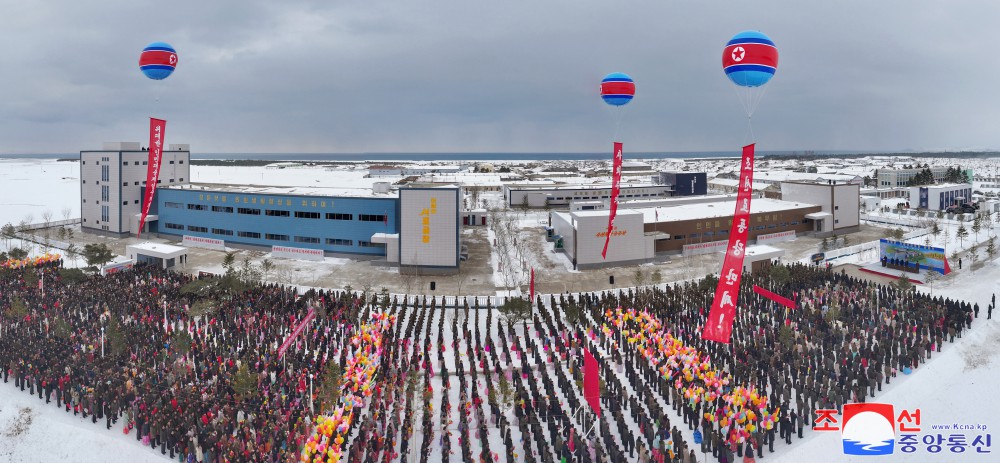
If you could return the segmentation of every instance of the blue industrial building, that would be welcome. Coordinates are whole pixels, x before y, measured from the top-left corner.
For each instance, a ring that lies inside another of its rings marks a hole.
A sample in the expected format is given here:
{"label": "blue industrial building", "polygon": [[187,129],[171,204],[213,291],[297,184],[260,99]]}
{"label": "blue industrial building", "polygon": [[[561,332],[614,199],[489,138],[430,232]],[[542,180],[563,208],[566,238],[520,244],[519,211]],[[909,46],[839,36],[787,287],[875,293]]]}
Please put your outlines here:
{"label": "blue industrial building", "polygon": [[150,224],[150,231],[163,235],[190,236],[223,240],[227,243],[261,247],[282,246],[323,250],[328,253],[347,253],[386,256],[386,244],[372,242],[373,234],[399,234],[399,198],[394,195],[350,196],[323,195],[318,192],[301,193],[297,188],[231,186],[187,184],[157,188],[153,213],[159,217]]}

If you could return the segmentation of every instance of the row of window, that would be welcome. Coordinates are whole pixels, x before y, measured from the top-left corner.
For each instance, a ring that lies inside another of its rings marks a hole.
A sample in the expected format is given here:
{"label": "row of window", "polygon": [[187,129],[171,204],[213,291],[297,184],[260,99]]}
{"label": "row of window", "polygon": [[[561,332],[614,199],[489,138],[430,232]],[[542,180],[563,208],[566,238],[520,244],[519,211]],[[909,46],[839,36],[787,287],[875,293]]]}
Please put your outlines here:
{"label": "row of window", "polygon": [[[133,186],[137,186],[141,183],[139,181],[135,181]],[[141,185],[145,186],[147,183],[147,181],[143,180]],[[122,186],[126,186],[125,187],[129,186],[127,182],[123,182]],[[184,182],[184,178],[179,178],[178,181],[180,182]],[[162,183],[162,179],[158,179],[158,184]],[[170,183],[174,182],[174,179],[169,179]]]}
{"label": "row of window", "polygon": [[[674,240],[694,239],[703,238],[709,238],[715,236],[721,236],[728,235],[729,230],[719,230],[714,232],[694,233],[687,235],[680,234],[673,237]],[[795,226],[799,225],[800,221],[792,221],[792,222],[777,224],[759,225],[751,227],[751,230],[757,230],[774,229],[780,227]]]}
{"label": "row of window", "polygon": [[[357,220],[367,222],[386,222],[388,217],[384,214],[359,214]],[[305,211],[294,211],[294,218],[317,219],[321,219],[324,215],[319,212]],[[327,220],[345,220],[349,221],[354,219],[354,215],[349,213],[324,213]],[[292,211],[265,209],[263,211],[264,215],[271,217],[290,217]],[[261,215],[262,210],[257,208],[249,208],[241,207],[236,209],[237,214],[252,215]],[[232,213],[235,208],[227,206],[211,206],[211,210],[214,212]],[[208,206],[200,204],[189,204],[186,206],[188,210],[195,210],[204,211],[208,210]],[[164,207],[171,208],[183,208],[185,204],[174,202],[164,202]]]}
{"label": "row of window", "polygon": [[[122,164],[124,167],[129,165],[128,161],[124,161]],[[148,161],[141,161],[141,165],[148,165]],[[101,159],[108,163],[109,159],[105,157]],[[184,164],[184,160],[179,160],[177,164]],[[140,165],[140,161],[134,161],[134,165]],[[174,160],[170,160],[168,164],[174,164]],[[81,161],[81,164],[85,165],[87,161]],[[99,166],[100,161],[96,162]]]}
{"label": "row of window", "polygon": [[[157,184],[162,184],[163,180],[158,178]],[[173,183],[176,179],[169,179],[168,183]],[[102,174],[103,181],[108,181],[108,179]],[[142,185],[146,185],[148,181],[143,180]],[[135,181],[133,185],[139,185],[139,181]],[[123,186],[128,186],[128,182],[123,182]],[[179,181],[182,182],[184,181],[184,178],[180,178]],[[86,180],[82,180],[81,183],[86,184]],[[100,184],[100,181],[95,181],[96,184]]]}
{"label": "row of window", "polygon": [[[265,233],[263,235],[265,240],[280,241],[293,241],[297,243],[316,244],[322,244],[321,238],[316,237],[298,236],[290,237],[284,234],[279,234]],[[165,229],[176,230],[185,230],[195,232],[206,233],[210,232],[207,227],[188,225],[186,228],[183,224],[169,223],[164,223]],[[324,242],[328,245],[341,246],[354,246],[354,240],[348,239],[330,238],[326,238]],[[262,234],[258,232],[246,231],[237,231],[236,235],[242,238],[261,239]],[[212,228],[211,233],[216,235],[229,236],[233,236],[233,231],[228,229]],[[358,247],[384,247],[384,244],[365,241],[358,241]]]}
{"label": "row of window", "polygon": [[[583,196],[561,197],[550,197],[546,199],[549,201],[556,201],[579,200],[589,200],[606,199],[610,198],[610,192],[607,196]],[[644,193],[640,194],[620,194],[619,196],[623,198],[632,198],[655,197],[663,196],[663,193]],[[527,199],[525,195],[525,202]]]}

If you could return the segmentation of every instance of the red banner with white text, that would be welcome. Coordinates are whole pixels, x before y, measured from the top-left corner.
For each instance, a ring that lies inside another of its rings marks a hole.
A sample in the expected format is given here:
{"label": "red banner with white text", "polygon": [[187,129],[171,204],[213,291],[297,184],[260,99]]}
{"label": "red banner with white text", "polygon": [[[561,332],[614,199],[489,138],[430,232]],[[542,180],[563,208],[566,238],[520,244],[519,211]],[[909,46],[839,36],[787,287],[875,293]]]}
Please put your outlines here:
{"label": "red banner with white text", "polygon": [[791,299],[781,296],[762,287],[755,285],[753,287],[753,291],[757,294],[782,305],[790,309],[795,309],[795,302]]}
{"label": "red banner with white text", "polygon": [[165,120],[150,118],[150,138],[148,150],[148,160],[146,188],[141,213],[141,218],[137,232],[137,236],[141,236],[141,232],[143,228],[153,200],[155,191],[157,186],[162,158],[162,152],[165,136]]}
{"label": "red banner with white text", "polygon": [[739,189],[726,253],[712,306],[702,332],[703,339],[729,344],[738,298],[744,257],[750,224],[750,207],[751,201],[754,158],[754,143],[743,147],[741,161]]}
{"label": "red banner with white text", "polygon": [[301,333],[308,323],[312,321],[315,317],[315,309],[310,306],[308,313],[294,329],[290,335],[285,340],[279,348],[278,353],[278,359],[282,358],[285,353],[292,343]]}
{"label": "red banner with white text", "polygon": [[623,144],[615,141],[614,146],[613,168],[612,177],[612,183],[610,203],[610,210],[607,234],[606,239],[602,253],[602,258],[606,258],[607,251],[614,226],[614,220],[617,214],[623,156]]}

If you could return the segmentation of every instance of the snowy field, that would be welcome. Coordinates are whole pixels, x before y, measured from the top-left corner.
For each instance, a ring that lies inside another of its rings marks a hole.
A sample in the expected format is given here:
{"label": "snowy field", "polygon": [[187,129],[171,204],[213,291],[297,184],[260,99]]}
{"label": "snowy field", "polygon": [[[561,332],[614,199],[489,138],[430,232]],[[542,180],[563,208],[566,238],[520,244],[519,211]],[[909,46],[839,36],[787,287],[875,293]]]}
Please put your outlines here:
{"label": "snowy field", "polygon": [[44,463],[63,462],[86,463],[106,463],[129,462],[137,463],[170,461],[148,447],[141,447],[132,434],[126,436],[121,431],[121,421],[111,430],[105,430],[103,424],[96,425],[77,416],[61,411],[55,407],[55,403],[45,404],[44,400],[15,388],[14,379],[10,378],[8,384],[0,383],[0,461],[12,463]]}
{"label": "snowy field", "polygon": [[80,197],[79,164],[75,162],[57,162],[53,160],[29,159],[0,159],[0,225],[8,223],[16,225],[22,221],[33,223],[43,222],[42,215],[47,211],[51,213],[53,221],[65,219],[64,209],[68,210],[68,218],[78,218],[80,214]]}
{"label": "snowy field", "polygon": [[[953,453],[946,448],[939,454],[929,453],[922,442],[913,454],[902,454],[897,447],[894,455],[877,458],[879,462],[1000,462],[1000,403],[993,394],[1000,383],[1000,312],[994,314],[994,320],[986,320],[986,309],[993,293],[1000,293],[1000,264],[994,261],[972,275],[964,275],[947,285],[939,285],[935,290],[935,295],[967,300],[980,305],[980,317],[974,321],[972,331],[953,344],[945,343],[941,354],[935,354],[930,362],[919,367],[909,376],[900,375],[871,401],[893,404],[898,414],[900,409],[912,410],[918,407],[921,411],[921,435],[940,433],[946,436],[952,433],[965,434],[968,442],[985,431],[931,431],[931,425],[963,424],[986,425],[993,442],[991,454],[979,454],[971,447],[962,454]],[[782,446],[782,452],[776,454],[777,458],[770,458],[766,453],[764,460],[782,463],[795,463],[807,461],[828,462],[861,462],[877,460],[871,457],[843,455],[840,432],[806,432],[804,441],[793,440],[792,447]]]}

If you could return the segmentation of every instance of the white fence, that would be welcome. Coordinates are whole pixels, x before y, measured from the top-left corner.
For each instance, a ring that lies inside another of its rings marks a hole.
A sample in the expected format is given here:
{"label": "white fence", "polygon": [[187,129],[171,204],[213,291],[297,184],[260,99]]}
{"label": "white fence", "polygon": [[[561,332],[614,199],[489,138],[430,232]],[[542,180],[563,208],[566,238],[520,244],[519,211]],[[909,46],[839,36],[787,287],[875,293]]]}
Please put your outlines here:
{"label": "white fence", "polygon": [[728,244],[728,240],[722,240],[716,241],[702,243],[682,245],[682,256],[690,256],[708,254],[724,251]]}
{"label": "white fence", "polygon": [[72,225],[81,223],[81,219],[79,218],[64,220],[52,221],[45,223],[41,223],[27,224],[23,226],[15,224],[13,225],[20,230],[24,230],[25,231],[41,229],[59,226]]}
{"label": "white fence", "polygon": [[878,241],[873,242],[868,242],[839,249],[829,250],[825,252],[825,260],[828,262],[832,260],[851,255],[859,254],[859,253],[876,249],[880,246]]}
{"label": "white fence", "polygon": [[52,239],[46,239],[45,237],[31,234],[17,232],[19,233],[15,233],[15,238],[25,241],[33,242],[46,247],[66,250],[70,245],[70,243],[60,241]]}
{"label": "white fence", "polygon": [[923,228],[928,226],[934,219],[926,217],[906,216],[907,215],[893,216],[871,215],[862,213],[860,215],[861,219],[870,223],[876,223],[890,225],[914,227]]}
{"label": "white fence", "polygon": [[796,232],[792,230],[782,232],[758,235],[756,239],[756,244],[767,244],[790,241],[794,240],[796,237]]}
{"label": "white fence", "polygon": [[[856,245],[838,249],[825,251],[825,261],[829,261],[843,257],[853,255],[872,250],[878,250],[880,244],[879,241],[872,241]],[[924,236],[930,234],[930,229],[926,228],[920,228],[903,234],[901,240],[903,241]]]}

